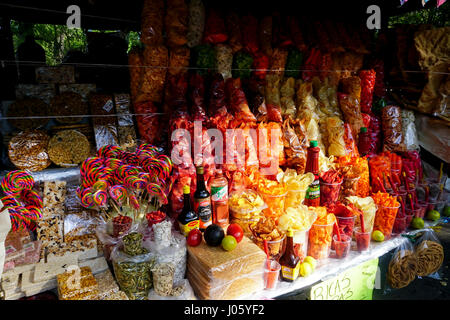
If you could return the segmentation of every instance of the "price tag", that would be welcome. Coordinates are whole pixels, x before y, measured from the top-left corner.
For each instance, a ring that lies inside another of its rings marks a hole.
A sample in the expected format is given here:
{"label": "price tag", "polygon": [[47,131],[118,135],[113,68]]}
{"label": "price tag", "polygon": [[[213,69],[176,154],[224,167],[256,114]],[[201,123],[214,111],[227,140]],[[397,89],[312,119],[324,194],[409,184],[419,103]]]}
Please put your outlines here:
{"label": "price tag", "polygon": [[378,258],[370,260],[348,270],[333,278],[320,283],[312,287],[311,286],[310,300],[371,300],[377,271],[378,262]]}

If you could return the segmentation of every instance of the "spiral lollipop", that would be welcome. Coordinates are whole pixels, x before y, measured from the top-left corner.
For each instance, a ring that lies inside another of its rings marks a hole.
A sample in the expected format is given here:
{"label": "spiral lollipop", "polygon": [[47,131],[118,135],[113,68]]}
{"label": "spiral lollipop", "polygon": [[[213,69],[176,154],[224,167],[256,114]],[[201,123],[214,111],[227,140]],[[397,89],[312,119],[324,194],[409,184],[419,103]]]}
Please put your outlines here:
{"label": "spiral lollipop", "polygon": [[93,199],[93,189],[91,188],[87,188],[85,189],[81,189],[79,197],[80,197],[81,205],[86,208],[91,209],[95,208],[95,204],[96,205]]}
{"label": "spiral lollipop", "polygon": [[93,195],[93,200],[95,204],[99,207],[106,207],[107,201],[107,195],[106,191],[102,190],[97,190]]}
{"label": "spiral lollipop", "polygon": [[98,180],[98,181],[94,183],[92,187],[93,187],[94,191],[101,190],[106,191],[108,187],[108,185],[107,181],[103,180]]}
{"label": "spiral lollipop", "polygon": [[146,189],[149,194],[150,195],[155,197],[159,200],[160,204],[167,204],[168,202],[167,197],[163,191],[162,190],[160,186],[154,183],[149,183]]}
{"label": "spiral lollipop", "polygon": [[115,169],[116,169],[120,166],[124,164],[125,163],[121,160],[116,158],[107,158],[103,160],[105,165],[106,166],[114,170]]}
{"label": "spiral lollipop", "polygon": [[39,194],[36,191],[32,190],[25,189],[21,191],[20,195],[20,199],[22,202],[28,206],[33,206],[42,209],[43,207],[43,201]]}
{"label": "spiral lollipop", "polygon": [[109,188],[109,194],[112,199],[120,206],[124,203],[127,197],[127,191],[125,187],[121,185],[116,185]]}
{"label": "spiral lollipop", "polygon": [[121,150],[122,149],[118,146],[110,145],[104,145],[106,146],[102,146],[97,152],[97,154],[99,157],[108,158],[116,158],[119,153]]}
{"label": "spiral lollipop", "polygon": [[139,210],[140,209],[140,205],[135,195],[131,194],[130,196],[129,194],[129,198],[131,206],[136,210]]}
{"label": "spiral lollipop", "polygon": [[34,180],[32,176],[28,172],[21,170],[15,170],[6,174],[1,183],[1,187],[5,194],[12,194],[17,193],[25,189],[31,190],[34,184]]}
{"label": "spiral lollipop", "polygon": [[30,224],[31,226],[31,222],[25,217],[24,217],[22,213],[18,207],[14,207],[12,208],[8,208],[8,210],[10,217],[12,231],[18,231],[27,229]]}
{"label": "spiral lollipop", "polygon": [[169,176],[173,168],[173,161],[166,155],[162,154],[158,156],[158,159],[162,161],[163,162],[163,166],[167,168],[166,171],[168,172],[167,176]]}

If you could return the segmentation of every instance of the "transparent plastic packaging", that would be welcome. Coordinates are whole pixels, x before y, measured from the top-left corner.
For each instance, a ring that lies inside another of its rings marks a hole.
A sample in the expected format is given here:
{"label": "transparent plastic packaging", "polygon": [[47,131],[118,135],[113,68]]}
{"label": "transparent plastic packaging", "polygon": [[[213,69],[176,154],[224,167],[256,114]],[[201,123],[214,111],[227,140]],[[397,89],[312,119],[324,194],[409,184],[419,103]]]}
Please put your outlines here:
{"label": "transparent plastic packaging", "polygon": [[165,25],[166,41],[168,47],[176,47],[185,45],[187,42],[188,20],[188,6],[184,0],[168,0],[166,6],[166,14],[164,18]]}
{"label": "transparent plastic packaging", "polygon": [[164,46],[160,45],[158,46],[146,46],[143,52],[143,64],[144,68],[140,90],[141,94],[135,102],[142,102],[149,101],[157,103],[161,103],[163,99],[165,81],[169,59],[168,49]]}
{"label": "transparent plastic packaging", "polygon": [[200,44],[202,40],[205,24],[205,8],[202,0],[190,0],[188,10],[189,11],[188,20],[188,26],[186,38],[188,47],[192,48]]}
{"label": "transparent plastic packaging", "polygon": [[216,60],[217,72],[221,73],[225,81],[226,80],[232,77],[232,71],[231,71],[233,59],[233,52],[230,46],[223,44],[218,44],[215,46]]}
{"label": "transparent plastic packaging", "polygon": [[426,229],[421,237],[417,241],[415,244],[415,252],[417,259],[417,276],[428,276],[438,271],[442,265],[444,260],[444,251],[443,247],[436,234],[434,230],[430,229]]}
{"label": "transparent plastic packaging", "polygon": [[155,45],[159,45],[163,43],[163,27],[164,23],[163,18],[164,16],[160,13],[164,12],[164,0],[145,0],[141,14],[141,36],[140,38],[141,42],[149,46]]}
{"label": "transparent plastic packaging", "polygon": [[415,124],[415,119],[414,112],[411,110],[402,109],[401,112],[402,122],[402,126],[404,141],[405,146],[407,150],[418,150],[420,149],[418,139],[417,132]]}
{"label": "transparent plastic packaging", "polygon": [[390,286],[395,289],[399,289],[408,286],[416,277],[418,265],[418,262],[413,246],[410,241],[405,241],[399,246],[395,250],[388,267],[387,277],[387,281]]}
{"label": "transparent plastic packaging", "polygon": [[225,23],[227,28],[229,38],[228,39],[228,44],[231,48],[233,53],[237,52],[241,50],[243,46],[242,43],[242,38],[240,26],[240,19],[238,14],[234,12],[231,12],[227,14]]}
{"label": "transparent plastic packaging", "polygon": [[48,135],[40,131],[26,131],[18,134],[11,139],[8,146],[8,156],[12,163],[18,168],[23,170],[40,171],[48,167],[51,163],[48,153],[48,145],[50,138]]}
{"label": "transparent plastic packaging", "polygon": [[338,97],[339,101],[341,110],[344,116],[345,121],[349,123],[351,127],[353,137],[357,138],[361,127],[364,127],[364,123],[362,117],[359,102],[356,97],[352,95],[338,93]]}
{"label": "transparent plastic packaging", "polygon": [[384,138],[383,145],[383,151],[398,152],[405,151],[403,140],[403,135],[401,113],[401,109],[397,106],[387,106],[382,109],[381,119],[382,121],[382,129]]}

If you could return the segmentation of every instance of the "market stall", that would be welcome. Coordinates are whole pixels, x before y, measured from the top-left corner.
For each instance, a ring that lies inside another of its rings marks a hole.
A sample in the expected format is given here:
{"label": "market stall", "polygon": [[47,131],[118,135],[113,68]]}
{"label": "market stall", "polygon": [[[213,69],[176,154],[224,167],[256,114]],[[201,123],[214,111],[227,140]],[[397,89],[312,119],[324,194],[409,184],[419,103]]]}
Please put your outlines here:
{"label": "market stall", "polygon": [[[331,10],[308,17],[291,15],[285,10],[266,11],[225,8],[200,0],[144,0],[137,9],[131,5],[124,18],[110,24],[139,30],[139,42],[128,50],[119,33],[95,34],[89,31],[87,59],[50,66],[32,61],[25,64],[32,76],[32,83],[17,82],[12,99],[2,100],[1,129],[5,154],[2,160],[1,190],[2,214],[10,217],[11,231],[5,230],[4,270],[0,274],[3,299],[12,300],[52,291],[62,300],[252,299],[275,298],[341,276],[350,270],[359,276],[370,268],[370,277],[364,278],[364,294],[337,298],[370,299],[376,276],[377,258],[395,250],[389,269],[387,285],[393,288],[408,286],[418,276],[428,276],[438,271],[443,261],[443,249],[430,227],[449,214],[447,182],[448,158],[448,119],[447,115],[448,57],[442,48],[448,41],[448,27],[438,28],[423,25],[418,33],[404,31],[401,26],[376,32],[361,26],[362,20],[334,19]],[[434,146],[423,117],[440,121],[442,128],[434,133],[441,147]],[[8,16],[29,18],[30,6],[15,7],[8,4]],[[436,78],[411,77],[412,72],[447,75]],[[430,164],[421,147],[444,162]],[[384,57],[385,50],[394,48],[395,55]],[[314,298],[325,296],[314,289]]]}

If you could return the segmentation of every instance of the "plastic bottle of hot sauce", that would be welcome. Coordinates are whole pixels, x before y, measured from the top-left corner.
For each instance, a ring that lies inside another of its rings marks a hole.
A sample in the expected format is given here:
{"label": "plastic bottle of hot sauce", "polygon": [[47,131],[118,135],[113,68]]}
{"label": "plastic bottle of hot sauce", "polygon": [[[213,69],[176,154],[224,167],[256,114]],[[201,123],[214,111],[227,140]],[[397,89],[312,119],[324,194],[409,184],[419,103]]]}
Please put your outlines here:
{"label": "plastic bottle of hot sauce", "polygon": [[320,195],[319,172],[319,155],[320,149],[316,140],[310,140],[310,146],[307,151],[307,158],[305,171],[306,173],[310,172],[314,174],[315,179],[307,189],[304,204],[308,206],[312,206],[316,207],[320,205]]}
{"label": "plastic bottle of hot sauce", "polygon": [[361,127],[359,136],[358,141],[358,150],[361,156],[364,156],[368,154],[370,150],[370,137],[368,131],[369,130],[365,127]]}
{"label": "plastic bottle of hot sauce", "polygon": [[279,261],[281,268],[281,276],[283,281],[291,282],[295,281],[298,276],[299,272],[298,265],[299,267],[299,262],[300,258],[296,255],[294,251],[293,238],[293,229],[289,228],[286,235],[287,239],[286,240],[287,243],[285,253],[281,257]]}
{"label": "plastic bottle of hot sauce", "polygon": [[202,232],[210,225],[212,224],[212,216],[211,199],[210,194],[206,188],[204,177],[204,170],[203,166],[199,166],[196,170],[197,176],[197,187],[194,193],[194,210],[197,214],[199,218],[199,228]]}
{"label": "plastic bottle of hot sauce", "polygon": [[225,176],[223,176],[222,168],[218,166],[215,176],[211,182],[211,198],[213,218],[213,223],[225,228],[229,221],[228,192],[228,182]]}

